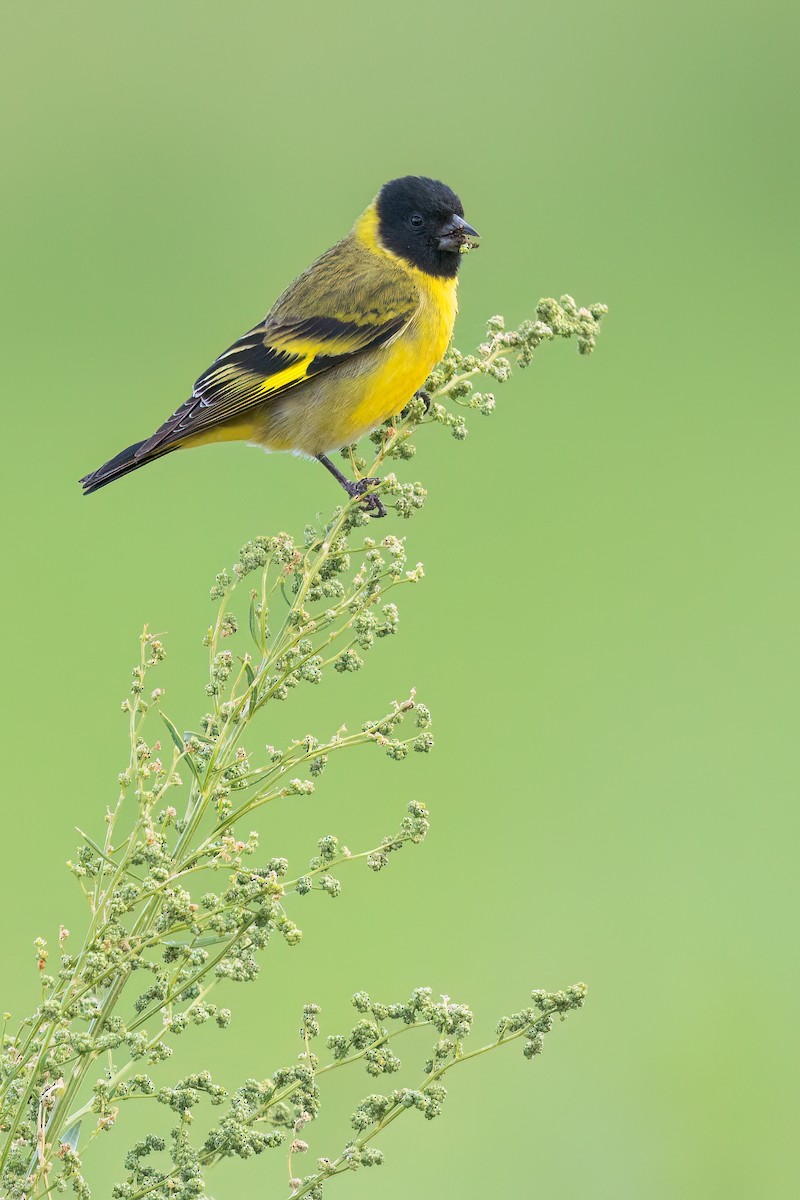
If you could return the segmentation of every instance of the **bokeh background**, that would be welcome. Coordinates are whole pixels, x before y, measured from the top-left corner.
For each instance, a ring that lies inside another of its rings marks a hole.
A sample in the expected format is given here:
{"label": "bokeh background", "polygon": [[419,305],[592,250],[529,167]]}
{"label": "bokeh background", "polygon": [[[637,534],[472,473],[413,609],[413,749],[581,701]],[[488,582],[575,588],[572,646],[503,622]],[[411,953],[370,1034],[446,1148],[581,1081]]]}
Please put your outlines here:
{"label": "bokeh background", "polygon": [[[33,938],[83,921],[79,891],[62,864],[75,851],[75,824],[97,831],[127,751],[120,711],[143,622],[166,634],[166,708],[183,729],[204,710],[202,637],[211,615],[207,586],[251,535],[301,527],[339,499],[321,468],[231,444],[172,457],[85,501],[76,478],[159,424],[214,355],[259,318],[289,279],[344,232],[385,179],[410,171],[442,177],[459,192],[484,244],[464,265],[458,345],[472,347],[491,312],[522,320],[541,294],[605,301],[612,308],[595,357],[583,361],[569,344],[544,346],[533,369],[499,390],[496,415],[475,420],[465,445],[430,429],[404,474],[429,486],[430,507],[400,531],[429,573],[423,587],[403,594],[401,636],[377,648],[365,671],[296,695],[284,719],[296,736],[366,719],[414,685],[435,712],[437,753],[401,766],[373,756],[338,760],[312,799],[286,806],[261,824],[264,850],[303,860],[323,832],[363,847],[393,829],[411,795],[431,805],[432,836],[380,876],[351,871],[340,899],[308,901],[301,948],[273,947],[257,984],[228,995],[237,1017],[228,1034],[205,1034],[194,1056],[231,1083],[291,1058],[300,1005],[320,1002],[331,1030],[344,1026],[353,990],[395,1000],[420,983],[472,1003],[486,1038],[498,1014],[526,1003],[529,989],[588,980],[591,997],[531,1066],[515,1049],[481,1059],[454,1077],[445,1116],[431,1125],[410,1115],[380,1139],[388,1165],[332,1185],[336,1196],[549,1195],[619,1199],[796,1194],[798,658],[796,259],[797,5],[790,3],[443,4],[146,2],[114,5],[45,3],[5,8],[0,79],[5,170],[3,214],[3,703],[2,1007],[19,1015],[37,1002]],[[285,1195],[285,1158],[279,1153],[220,1171],[210,1189],[219,1198]],[[373,1085],[363,1075],[335,1087],[311,1152],[337,1152],[353,1101]],[[97,1196],[106,1194],[130,1140],[123,1124],[92,1152]]]}

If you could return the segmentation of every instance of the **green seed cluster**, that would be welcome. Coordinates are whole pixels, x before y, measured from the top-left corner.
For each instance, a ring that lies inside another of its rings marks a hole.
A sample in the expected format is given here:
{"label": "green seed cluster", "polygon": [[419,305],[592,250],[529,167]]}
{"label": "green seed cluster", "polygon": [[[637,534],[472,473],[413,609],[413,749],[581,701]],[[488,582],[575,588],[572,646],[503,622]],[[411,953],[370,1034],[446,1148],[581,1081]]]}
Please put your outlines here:
{"label": "green seed cluster", "polygon": [[[381,1004],[358,992],[352,1000],[359,1016],[350,1031],[329,1036],[323,1056],[311,1050],[320,1035],[319,1006],[309,1003],[302,1012],[300,1058],[265,1079],[247,1079],[232,1091],[203,1069],[174,1071],[173,1061],[185,1048],[175,1040],[190,1027],[226,1030],[233,1013],[209,997],[219,982],[254,983],[270,942],[301,943],[296,907],[314,891],[337,899],[353,863],[380,873],[404,846],[421,844],[430,828],[427,806],[411,799],[395,830],[354,853],[333,833],[318,838],[309,860],[294,875],[287,858],[259,849],[271,803],[302,805],[305,820],[332,754],[370,746],[395,763],[434,748],[431,714],[413,693],[350,731],[340,720],[329,735],[306,734],[279,747],[266,742],[273,703],[286,703],[308,686],[333,688],[348,706],[355,676],[385,640],[400,633],[399,589],[424,579],[423,566],[409,559],[405,539],[376,525],[361,499],[355,497],[297,539],[285,532],[248,540],[231,569],[218,572],[210,592],[216,611],[202,641],[209,664],[194,728],[186,728],[167,713],[168,691],[157,679],[167,656],[163,640],[145,629],[122,710],[129,750],[98,834],[84,832],[69,868],[87,900],[86,925],[76,935],[61,926],[57,940],[37,938],[34,946],[39,1002],[33,1013],[14,1023],[6,1013],[0,1041],[0,1187],[7,1200],[34,1200],[59,1190],[90,1198],[85,1166],[103,1134],[124,1118],[131,1100],[148,1106],[154,1130],[126,1152],[112,1196],[118,1200],[187,1200],[205,1195],[207,1169],[225,1157],[247,1158],[281,1146],[289,1158],[290,1194],[319,1200],[327,1178],[384,1160],[371,1139],[405,1111],[436,1118],[446,1098],[442,1076],[469,1058],[519,1038],[527,1057],[537,1055],[556,1018],[583,1004],[583,984],[557,993],[534,992],[533,1006],[501,1019],[495,1041],[474,1052],[463,1050],[474,1021],[470,1009],[420,987],[403,1003]],[[374,477],[388,460],[409,461],[416,452],[411,438],[423,425],[442,424],[459,441],[467,435],[466,409],[487,415],[495,409],[494,393],[473,390],[479,377],[502,384],[516,364],[525,367],[542,341],[574,337],[582,354],[592,352],[605,307],[580,308],[567,296],[539,302],[534,319],[509,332],[500,316],[489,320],[485,341],[472,356],[451,349],[406,411],[371,435],[375,461],[360,459],[354,446],[342,451],[353,471]],[[372,1082],[402,1073],[395,1037],[424,1028],[435,1035],[418,1078],[364,1098],[350,1117],[352,1135],[336,1158],[319,1157],[316,1168],[303,1178],[294,1166],[310,1148],[305,1130],[321,1111],[320,1081],[327,1072],[359,1062]],[[407,520],[425,506],[425,488],[389,473],[374,488],[392,515]],[[195,1111],[205,1104],[222,1113],[206,1134],[196,1133]]]}

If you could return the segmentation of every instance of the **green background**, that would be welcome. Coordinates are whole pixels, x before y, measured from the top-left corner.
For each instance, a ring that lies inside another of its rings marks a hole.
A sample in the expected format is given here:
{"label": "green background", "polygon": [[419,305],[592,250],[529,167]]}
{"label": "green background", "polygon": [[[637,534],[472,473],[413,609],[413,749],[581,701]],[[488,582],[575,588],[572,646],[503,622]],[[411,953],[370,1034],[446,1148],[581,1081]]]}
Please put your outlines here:
{"label": "green background", "polygon": [[[385,179],[410,171],[442,177],[459,192],[484,244],[463,266],[457,343],[469,350],[493,311],[520,321],[543,294],[611,305],[596,356],[580,360],[571,345],[543,346],[534,367],[500,390],[493,418],[475,417],[465,445],[431,429],[403,474],[429,486],[429,508],[400,531],[429,572],[423,587],[403,593],[400,636],[377,648],[365,671],[293,697],[284,721],[295,736],[364,720],[413,685],[434,711],[438,751],[402,766],[371,756],[338,760],[312,800],[297,800],[261,823],[263,849],[301,861],[327,831],[360,848],[392,829],[411,795],[431,805],[431,838],[380,876],[344,872],[341,899],[311,898],[298,916],[307,936],[299,949],[273,948],[256,985],[228,995],[237,1016],[228,1034],[205,1033],[191,1065],[207,1061],[229,1083],[291,1058],[300,1005],[316,1000],[337,1030],[358,987],[390,1000],[423,983],[474,1005],[485,1037],[499,1013],[525,1004],[529,989],[589,981],[590,998],[531,1066],[511,1049],[456,1073],[444,1117],[431,1125],[411,1114],[381,1138],[387,1166],[331,1185],[331,1196],[510,1195],[629,1198],[796,1195],[796,931],[798,652],[796,289],[797,5],[788,3],[426,4],[169,3],[17,5],[5,11],[0,80],[6,182],[2,239],[4,675],[3,1007],[20,1014],[37,1002],[32,938],[83,921],[79,891],[62,864],[75,851],[75,824],[98,830],[127,752],[121,703],[144,621],[167,636],[166,707],[182,729],[204,711],[202,637],[210,617],[207,586],[249,536],[302,526],[338,501],[334,485],[317,466],[231,444],[173,457],[85,501],[76,478],[162,421],[213,357],[263,313],[288,280],[345,231]],[[285,1195],[285,1157],[280,1151],[211,1177],[217,1198]],[[335,1087],[321,1128],[310,1130],[313,1155],[339,1150],[353,1100],[373,1087],[363,1075]],[[123,1124],[95,1152],[103,1196],[130,1141]]]}

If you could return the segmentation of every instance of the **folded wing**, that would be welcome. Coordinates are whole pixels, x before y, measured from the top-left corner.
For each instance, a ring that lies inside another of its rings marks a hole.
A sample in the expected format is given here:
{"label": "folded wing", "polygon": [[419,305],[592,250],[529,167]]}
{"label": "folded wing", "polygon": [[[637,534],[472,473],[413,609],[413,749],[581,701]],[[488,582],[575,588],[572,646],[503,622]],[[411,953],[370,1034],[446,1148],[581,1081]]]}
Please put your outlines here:
{"label": "folded wing", "polygon": [[265,320],[231,345],[196,381],[191,397],[136,451],[136,459],[146,458],[226,423],[246,423],[249,410],[279,398],[305,381],[370,350],[387,345],[402,332],[416,312],[420,296],[411,278],[387,256],[369,253],[347,240],[329,251],[291,285],[278,300]]}

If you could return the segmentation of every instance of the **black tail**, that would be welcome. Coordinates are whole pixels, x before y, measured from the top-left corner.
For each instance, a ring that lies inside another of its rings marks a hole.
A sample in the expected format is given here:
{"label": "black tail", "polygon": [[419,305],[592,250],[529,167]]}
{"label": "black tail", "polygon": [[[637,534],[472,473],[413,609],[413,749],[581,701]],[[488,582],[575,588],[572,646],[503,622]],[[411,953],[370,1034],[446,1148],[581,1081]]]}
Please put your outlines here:
{"label": "black tail", "polygon": [[80,480],[83,488],[83,494],[88,495],[129,473],[143,466],[157,458],[178,448],[174,445],[163,448],[137,458],[137,453],[146,442],[142,441],[128,447],[97,469]]}

